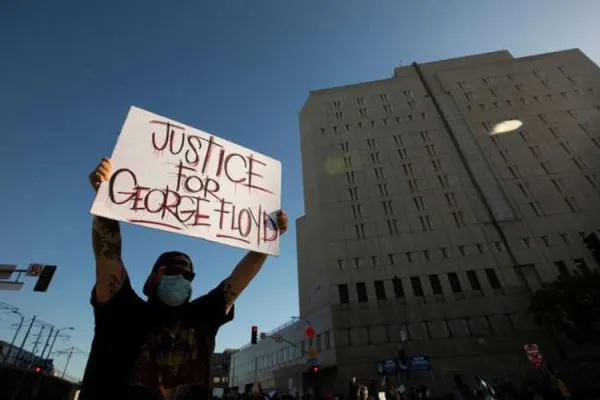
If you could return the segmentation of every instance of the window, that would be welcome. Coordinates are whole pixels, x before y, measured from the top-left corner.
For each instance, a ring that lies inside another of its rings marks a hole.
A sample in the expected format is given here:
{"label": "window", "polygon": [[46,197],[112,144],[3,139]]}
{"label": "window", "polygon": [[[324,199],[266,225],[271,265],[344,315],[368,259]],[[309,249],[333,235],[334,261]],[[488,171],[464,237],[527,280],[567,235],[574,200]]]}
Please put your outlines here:
{"label": "window", "polygon": [[599,183],[596,175],[590,174],[592,175],[584,175],[589,184],[593,187],[591,188],[597,189],[600,185]]}
{"label": "window", "polygon": [[385,102],[389,101],[388,98],[387,94],[380,94],[380,99]]}
{"label": "window", "polygon": [[335,109],[339,109],[341,105],[340,101],[333,101],[333,105]]}
{"label": "window", "polygon": [[551,182],[559,193],[562,193],[564,190],[564,184],[562,179],[560,178],[555,178],[557,179],[552,179],[550,180]]}
{"label": "window", "polygon": [[392,106],[389,104],[385,104],[381,107],[383,107],[384,112],[389,114],[393,112]]}
{"label": "window", "polygon": [[351,172],[346,172],[346,178],[347,184],[354,184],[356,183],[355,178],[355,172],[353,171]]}
{"label": "window", "polygon": [[407,152],[405,148],[402,148],[397,150],[399,158],[402,160],[404,160],[408,159],[408,157]]}
{"label": "window", "polygon": [[325,350],[329,349],[331,347],[330,340],[330,333],[329,331],[325,331],[323,335],[323,345]]}
{"label": "window", "polygon": [[482,291],[481,285],[476,273],[476,271],[472,270],[468,270],[470,271],[466,271],[467,276],[470,286],[473,291]]}
{"label": "window", "polygon": [[337,120],[343,120],[343,112],[341,111],[336,111],[335,114]]}
{"label": "window", "polygon": [[378,187],[380,196],[386,196],[389,194],[388,191],[387,184],[378,184]]}
{"label": "window", "polygon": [[357,219],[362,217],[362,205],[352,205],[351,208],[352,208],[353,216],[356,220]]}
{"label": "window", "polygon": [[573,151],[569,143],[567,142],[560,142],[559,144],[564,151],[568,154],[571,154]]}
{"label": "window", "polygon": [[448,254],[447,248],[443,248],[445,247],[441,248],[440,247],[441,254],[444,259],[448,258],[449,257]]}
{"label": "window", "polygon": [[477,243],[476,246],[478,250],[479,254],[484,254],[485,252],[485,247],[484,243]]}
{"label": "window", "polygon": [[453,207],[457,206],[457,203],[455,195],[453,192],[448,192],[450,193],[445,193],[444,195],[446,199],[447,203],[449,207]]}
{"label": "window", "polygon": [[446,175],[438,175],[437,178],[441,188],[447,188],[449,187],[449,183],[448,176]]}
{"label": "window", "polygon": [[508,167],[509,171],[513,177],[515,179],[520,177],[520,172],[518,167],[514,165]]}
{"label": "window", "polygon": [[413,97],[412,91],[410,90],[404,90],[403,93],[405,97],[405,98],[409,99]]}
{"label": "window", "polygon": [[377,164],[381,163],[380,156],[381,155],[377,152],[373,153],[371,153],[371,160],[372,162]]}
{"label": "window", "polygon": [[545,162],[540,162],[540,164],[545,173],[549,175],[553,173],[554,172],[552,167],[549,161],[543,161]]}
{"label": "window", "polygon": [[495,248],[497,252],[503,252],[504,250],[504,245],[502,241],[495,241],[494,244]]}
{"label": "window", "polygon": [[403,145],[403,142],[402,135],[394,135],[394,141],[397,146]]}
{"label": "window", "polygon": [[395,258],[394,254],[391,253],[387,255],[388,261],[388,262],[390,265],[394,265],[395,263]]}
{"label": "window", "polygon": [[349,302],[349,293],[347,284],[339,284],[338,287],[339,300],[341,304],[348,304]]}
{"label": "window", "polygon": [[392,281],[394,292],[396,298],[404,298],[405,296],[402,282],[400,278],[393,278]]}
{"label": "window", "polygon": [[439,159],[435,159],[431,160],[432,165],[435,172],[441,172],[443,169],[441,163]]}
{"label": "window", "polygon": [[462,256],[466,256],[467,254],[466,246],[464,245],[459,245],[458,247],[459,251]]}
{"label": "window", "polygon": [[418,197],[413,197],[413,200],[417,211],[421,211],[426,210],[426,205],[425,207],[424,201],[422,196],[416,196]]}
{"label": "window", "polygon": [[357,186],[352,188],[349,188],[348,191],[349,199],[352,200],[358,200],[359,198],[359,194]]}
{"label": "window", "polygon": [[411,164],[403,164],[403,170],[405,175],[407,176],[411,176],[413,175],[413,171],[412,166]]}
{"label": "window", "polygon": [[375,281],[374,284],[376,297],[377,299],[378,300],[382,301],[387,299],[384,285],[383,281]]}
{"label": "window", "polygon": [[533,264],[526,264],[528,265],[515,266],[515,270],[518,276],[525,285],[529,288],[530,292],[534,293],[542,287],[542,284],[536,269]]}
{"label": "window", "polygon": [[429,250],[423,250],[423,256],[425,260],[430,260],[430,255]]}
{"label": "window", "polygon": [[590,270],[585,261],[583,258],[576,258],[578,259],[573,259],[573,263],[574,262],[576,266],[583,275],[589,274],[590,272]]}
{"label": "window", "polygon": [[525,197],[529,197],[531,193],[529,188],[529,184],[526,182],[522,182],[524,183],[518,183],[517,186],[521,192],[524,196]]}
{"label": "window", "polygon": [[364,105],[364,97],[359,97],[355,99],[357,100],[356,101],[357,105],[362,106]]}
{"label": "window", "polygon": [[373,267],[375,267],[379,266],[379,257],[377,256],[371,256],[371,262]]}
{"label": "window", "polygon": [[537,145],[533,146],[529,146],[529,149],[532,154],[534,157],[538,158],[540,157],[540,153],[539,146]]}
{"label": "window", "polygon": [[361,239],[365,238],[365,233],[364,224],[356,224],[354,225],[356,238]]}
{"label": "window", "polygon": [[536,201],[528,203],[530,208],[535,216],[539,217],[543,215],[545,215],[544,214],[543,210],[539,201]]}
{"label": "window", "polygon": [[406,259],[408,263],[412,263],[413,262],[412,253],[413,252],[405,252]]}
{"label": "window", "polygon": [[411,192],[418,192],[419,190],[418,181],[415,179],[411,180],[409,180],[407,181]]}
{"label": "window", "polygon": [[441,284],[438,276],[436,275],[429,275],[429,278],[433,293],[436,295],[442,295],[443,293]]}
{"label": "window", "polygon": [[566,244],[569,244],[569,238],[567,233],[559,233],[559,235],[563,241],[565,245]]}
{"label": "window", "polygon": [[351,168],[353,166],[352,161],[352,157],[350,156],[345,156],[344,159],[345,167],[347,168]]}
{"label": "window", "polygon": [[359,108],[359,114],[361,118],[364,118],[368,116],[367,109],[365,108]]}
{"label": "window", "polygon": [[460,293],[463,291],[462,290],[458,276],[456,273],[449,273],[448,276],[449,282],[452,289],[454,293]]}
{"label": "window", "polygon": [[434,145],[430,144],[432,145],[426,145],[425,147],[429,156],[437,156],[436,150]]}
{"label": "window", "polygon": [[427,143],[430,142],[429,132],[427,131],[420,131],[420,135],[423,142]]}
{"label": "window", "polygon": [[423,216],[419,216],[421,226],[424,231],[431,230],[433,229],[430,216],[429,215],[425,215]]}
{"label": "window", "polygon": [[357,284],[356,282],[356,287],[358,302],[363,303],[368,302],[367,290],[366,285],[364,282],[358,282]]}
{"label": "window", "polygon": [[457,227],[461,227],[466,225],[465,224],[462,213],[461,211],[453,211],[452,214]]}
{"label": "window", "polygon": [[554,264],[556,267],[558,271],[559,276],[563,277],[567,277],[570,276],[570,273],[564,261],[555,261]]}
{"label": "window", "polygon": [[342,259],[338,259],[337,261],[337,265],[339,270],[343,270],[344,268],[344,260]]}
{"label": "window", "polygon": [[353,257],[353,264],[354,268],[359,268],[361,265],[361,258],[359,257]]}
{"label": "window", "polygon": [[530,238],[525,238],[521,239],[521,241],[524,247],[527,248],[531,248],[531,243]]}
{"label": "window", "polygon": [[414,101],[410,100],[407,103],[407,104],[411,110],[414,110],[416,107],[416,103]]}
{"label": "window", "polygon": [[374,173],[376,179],[379,180],[385,179],[385,177],[384,172],[382,167],[378,167],[373,169]]}
{"label": "window", "polygon": [[580,211],[580,209],[576,200],[575,197],[568,197],[564,199],[565,202],[571,211],[572,212],[576,212]]}
{"label": "window", "polygon": [[369,149],[372,150],[377,148],[377,143],[375,139],[367,139],[366,141]]}
{"label": "window", "polygon": [[348,142],[344,142],[340,144],[340,145],[342,152],[347,153],[349,152],[349,144]]}
{"label": "window", "polygon": [[409,280],[411,280],[411,285],[413,290],[413,294],[418,297],[423,297],[424,293],[421,282],[419,277],[413,277]]}
{"label": "window", "polygon": [[494,289],[501,289],[501,285],[495,270],[492,268],[486,268],[485,271],[486,275],[491,287]]}
{"label": "window", "polygon": [[387,220],[387,224],[389,233],[391,236],[395,236],[399,235],[399,231],[397,225],[397,221],[395,220]]}
{"label": "window", "polygon": [[390,200],[385,200],[387,201],[382,201],[382,204],[385,216],[394,214],[394,211],[392,205],[392,201]]}
{"label": "window", "polygon": [[589,168],[587,164],[585,163],[581,157],[574,157],[572,160],[578,168],[582,170],[587,169]]}

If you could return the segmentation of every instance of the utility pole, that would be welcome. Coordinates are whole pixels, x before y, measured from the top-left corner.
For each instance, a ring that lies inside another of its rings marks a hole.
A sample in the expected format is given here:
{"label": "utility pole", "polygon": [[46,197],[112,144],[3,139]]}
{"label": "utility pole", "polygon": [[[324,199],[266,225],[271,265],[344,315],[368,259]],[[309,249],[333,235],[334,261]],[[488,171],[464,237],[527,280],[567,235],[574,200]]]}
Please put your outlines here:
{"label": "utility pole", "polygon": [[14,360],[13,365],[17,366],[18,361],[23,350],[31,330],[36,320],[36,316],[33,316],[19,349],[16,355]]}
{"label": "utility pole", "polygon": [[46,327],[46,326],[44,323],[41,327],[33,346],[32,353],[35,360],[35,355],[40,341],[43,333]]}
{"label": "utility pole", "polygon": [[54,331],[54,327],[52,326],[49,334],[44,347],[43,347],[41,355],[40,354],[39,359],[43,360],[44,359],[44,355],[49,346],[52,335]]}
{"label": "utility pole", "polygon": [[11,310],[12,312],[13,313],[19,316],[20,320],[10,344],[10,345],[5,354],[2,355],[2,362],[7,362],[5,361],[9,358],[10,354],[14,353],[13,348],[14,350],[14,345],[19,333],[22,328],[25,319],[24,315],[17,310]]}
{"label": "utility pole", "polygon": [[62,378],[64,379],[70,361],[73,354],[75,350],[75,347],[71,347],[69,350],[66,363],[61,377]]}

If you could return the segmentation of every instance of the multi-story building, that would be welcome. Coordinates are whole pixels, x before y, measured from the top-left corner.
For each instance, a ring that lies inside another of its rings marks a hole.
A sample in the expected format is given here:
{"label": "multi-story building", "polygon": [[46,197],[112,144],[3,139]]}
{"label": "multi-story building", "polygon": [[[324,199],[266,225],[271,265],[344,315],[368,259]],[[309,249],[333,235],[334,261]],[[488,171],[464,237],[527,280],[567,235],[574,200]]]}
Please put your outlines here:
{"label": "multi-story building", "polygon": [[212,357],[211,364],[211,377],[212,385],[213,389],[217,388],[221,391],[225,391],[229,386],[229,374],[231,355],[236,351],[231,349],[225,349],[224,351],[219,353],[215,352]]}
{"label": "multi-story building", "polygon": [[[581,240],[582,235],[600,229],[600,69],[578,49],[518,58],[504,51],[395,68],[393,78],[312,92],[299,115],[306,215],[297,220],[297,238],[300,317],[311,321],[319,336],[316,340],[320,372],[310,375],[305,355],[289,344],[307,347],[302,334],[302,320],[274,333],[289,338],[289,343],[270,340],[240,350],[232,360],[231,385],[239,387],[260,381],[281,389],[290,378],[320,391],[346,391],[349,378],[377,376],[376,360],[394,357],[402,347],[408,355],[430,356],[432,372],[412,375],[411,384],[425,383],[437,394],[449,389],[457,372],[470,381],[475,374],[516,380],[531,370],[522,346],[536,343],[548,360],[557,360],[558,353],[575,351],[558,336],[535,326],[528,314],[531,294],[558,275],[597,267]],[[512,132],[497,128],[503,121],[513,121]]]}

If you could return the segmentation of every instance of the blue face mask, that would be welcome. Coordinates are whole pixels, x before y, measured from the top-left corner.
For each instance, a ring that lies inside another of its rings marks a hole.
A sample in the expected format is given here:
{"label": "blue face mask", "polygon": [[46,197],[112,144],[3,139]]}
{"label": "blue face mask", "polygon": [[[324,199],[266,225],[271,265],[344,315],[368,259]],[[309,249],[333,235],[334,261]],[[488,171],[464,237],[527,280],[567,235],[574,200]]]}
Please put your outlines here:
{"label": "blue face mask", "polygon": [[182,304],[188,300],[191,294],[192,289],[191,287],[191,283],[181,275],[164,275],[161,279],[157,289],[157,297],[165,304],[172,307],[176,307]]}

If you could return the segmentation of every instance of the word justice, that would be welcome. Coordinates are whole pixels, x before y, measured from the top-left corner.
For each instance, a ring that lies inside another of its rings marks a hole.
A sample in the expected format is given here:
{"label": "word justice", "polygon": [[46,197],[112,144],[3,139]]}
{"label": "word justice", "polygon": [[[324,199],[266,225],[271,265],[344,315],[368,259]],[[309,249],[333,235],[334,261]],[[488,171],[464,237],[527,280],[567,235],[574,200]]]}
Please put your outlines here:
{"label": "word justice", "polygon": [[[253,242],[257,244],[275,241],[278,236],[276,221],[260,205],[255,209],[238,207],[231,202],[216,196],[218,189],[218,182],[206,180],[204,187],[199,185],[197,194],[180,194],[176,189],[172,189],[167,186],[163,189],[140,186],[134,172],[125,168],[115,170],[109,181],[108,193],[110,202],[117,205],[127,205],[130,210],[143,212],[151,215],[160,220],[146,219],[129,219],[129,222],[146,224],[167,227],[177,230],[192,229],[196,227],[213,228],[218,230],[215,236],[219,238],[229,239],[249,244]],[[210,181],[217,186],[207,189]],[[117,188],[131,188],[123,192]],[[178,187],[182,178],[178,176]],[[174,217],[176,224],[171,223]]]}
{"label": "word justice", "polygon": [[[185,132],[185,128],[167,122],[152,120],[149,124],[166,126],[165,131],[161,134],[152,131],[152,146],[155,151],[162,152],[168,148],[169,153],[176,156],[181,155],[186,164],[194,168],[200,166],[199,171],[202,175],[208,175],[218,179],[223,176],[230,182],[234,184],[240,184],[249,188],[268,193],[273,194],[269,189],[259,186],[259,180],[264,177],[257,172],[258,168],[265,167],[266,163],[255,158],[253,154],[245,155],[227,151],[222,145],[217,142],[215,137],[211,135],[208,139]],[[164,137],[159,140],[159,136]]]}

